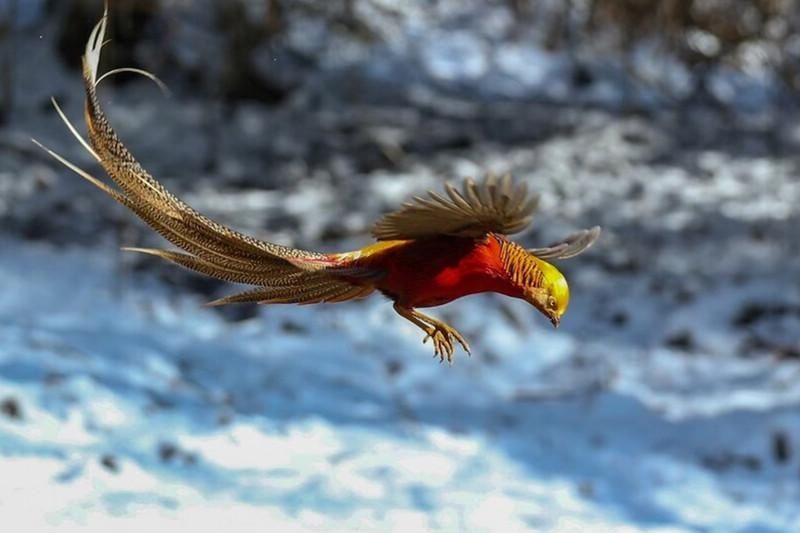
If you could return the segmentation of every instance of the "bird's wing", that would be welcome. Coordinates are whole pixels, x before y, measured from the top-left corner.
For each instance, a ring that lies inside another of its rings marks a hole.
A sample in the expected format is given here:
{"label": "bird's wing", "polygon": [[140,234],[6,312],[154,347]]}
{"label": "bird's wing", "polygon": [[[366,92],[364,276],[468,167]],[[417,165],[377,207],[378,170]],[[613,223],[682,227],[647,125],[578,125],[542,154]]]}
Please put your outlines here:
{"label": "bird's wing", "polygon": [[549,260],[554,259],[568,259],[577,256],[587,249],[596,241],[601,232],[600,226],[595,226],[589,229],[585,229],[572,234],[560,241],[552,244],[546,247],[529,249],[527,251],[541,259]]}
{"label": "bird's wing", "polygon": [[538,195],[528,193],[525,183],[514,184],[509,174],[500,178],[490,175],[480,185],[471,179],[464,179],[461,192],[450,184],[445,184],[446,197],[434,192],[428,192],[428,197],[415,197],[396,211],[382,217],[375,225],[372,233],[378,240],[413,239],[443,235],[470,237],[479,237],[488,233],[511,234],[521,231],[529,225],[539,200]]}

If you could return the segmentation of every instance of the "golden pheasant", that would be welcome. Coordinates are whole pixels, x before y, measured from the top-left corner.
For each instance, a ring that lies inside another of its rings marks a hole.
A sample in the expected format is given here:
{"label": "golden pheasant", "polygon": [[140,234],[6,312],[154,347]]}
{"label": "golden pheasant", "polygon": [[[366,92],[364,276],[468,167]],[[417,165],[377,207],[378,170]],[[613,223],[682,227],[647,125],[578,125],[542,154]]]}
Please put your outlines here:
{"label": "golden pheasant", "polygon": [[104,76],[98,77],[98,65],[107,23],[107,11],[91,33],[83,58],[83,76],[86,90],[85,117],[88,130],[88,142],[81,137],[53,99],[55,108],[71,132],[102,166],[116,187],[107,184],[42,145],[48,153],[133,212],[158,233],[183,251],[135,248],[127,249],[153,255],[218,279],[255,286],[251,290],[216,300],[211,305],[245,302],[306,304],[352,300],[379,291],[393,301],[396,312],[423,330],[433,342],[435,354],[451,362],[456,341],[469,353],[468,343],[461,334],[447,324],[419,312],[417,308],[437,306],[473,293],[494,292],[526,300],[557,326],[569,303],[569,289],[563,274],[545,259],[564,259],[575,256],[592,244],[599,234],[599,227],[581,231],[550,247],[526,250],[505,237],[526,228],[537,206],[538,196],[528,194],[524,184],[514,185],[510,177],[489,177],[479,185],[467,178],[460,191],[447,183],[444,196],[431,192],[426,199],[418,196],[395,212],[384,216],[372,229],[377,242],[356,251],[326,254],[291,248],[249,237],[204,217],[168,191],[143,168],[120,141],[99,105],[95,89]]}

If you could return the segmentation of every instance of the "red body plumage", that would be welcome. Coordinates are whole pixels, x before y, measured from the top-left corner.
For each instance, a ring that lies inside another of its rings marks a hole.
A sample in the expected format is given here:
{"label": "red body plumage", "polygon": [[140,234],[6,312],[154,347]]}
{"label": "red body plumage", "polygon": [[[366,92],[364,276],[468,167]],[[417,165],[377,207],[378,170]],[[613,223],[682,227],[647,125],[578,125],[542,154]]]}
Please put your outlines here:
{"label": "red body plumage", "polygon": [[410,241],[397,241],[376,252],[368,253],[356,262],[384,273],[375,282],[376,288],[401,304],[410,307],[430,307],[437,306],[467,295],[485,292],[495,292],[515,297],[521,297],[521,290],[511,283],[501,260],[501,243],[496,235],[488,235],[481,239],[450,237],[446,236]]}

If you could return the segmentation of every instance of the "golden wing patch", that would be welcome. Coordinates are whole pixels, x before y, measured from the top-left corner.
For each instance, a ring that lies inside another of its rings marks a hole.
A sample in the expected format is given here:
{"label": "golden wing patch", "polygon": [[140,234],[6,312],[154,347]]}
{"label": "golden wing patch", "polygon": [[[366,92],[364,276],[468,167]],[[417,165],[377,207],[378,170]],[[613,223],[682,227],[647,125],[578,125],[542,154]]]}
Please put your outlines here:
{"label": "golden wing patch", "polygon": [[428,192],[428,198],[416,197],[403,205],[400,209],[381,218],[374,227],[372,232],[377,240],[393,240],[414,239],[444,235],[471,237],[480,237],[488,233],[511,234],[519,232],[528,226],[537,207],[540,196],[533,194],[529,195],[525,183],[514,184],[509,174],[500,178],[490,175],[480,184],[469,178],[464,180],[461,192],[449,183],[445,184],[446,197],[434,192]]}

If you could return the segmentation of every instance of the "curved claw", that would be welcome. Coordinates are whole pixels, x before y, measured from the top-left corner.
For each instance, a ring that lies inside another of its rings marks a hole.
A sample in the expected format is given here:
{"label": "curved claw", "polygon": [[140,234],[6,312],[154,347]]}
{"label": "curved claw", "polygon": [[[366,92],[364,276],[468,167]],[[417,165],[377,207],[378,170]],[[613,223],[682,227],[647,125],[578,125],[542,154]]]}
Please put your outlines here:
{"label": "curved claw", "polygon": [[450,326],[431,317],[423,314],[411,308],[404,307],[395,301],[394,308],[399,314],[422,329],[426,334],[423,340],[423,345],[431,338],[434,348],[434,357],[438,356],[442,363],[446,358],[448,362],[452,364],[455,348],[455,342],[458,342],[469,355],[470,353],[469,345],[464,337],[460,333]]}
{"label": "curved claw", "polygon": [[452,364],[455,348],[455,342],[459,343],[469,356],[471,354],[468,343],[460,333],[454,329],[442,323],[438,323],[435,325],[431,325],[423,339],[423,344],[427,343],[428,339],[432,339],[434,346],[434,357],[439,356],[442,363],[445,358]]}

